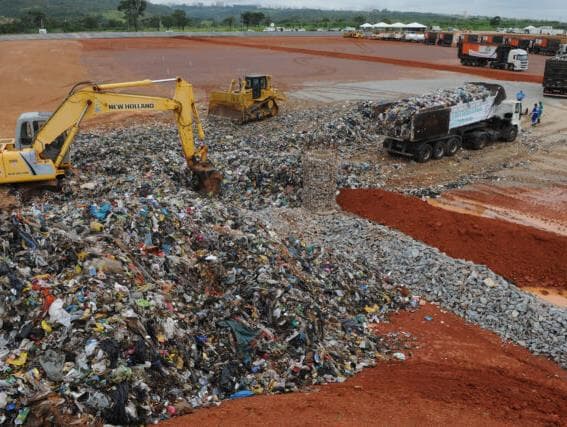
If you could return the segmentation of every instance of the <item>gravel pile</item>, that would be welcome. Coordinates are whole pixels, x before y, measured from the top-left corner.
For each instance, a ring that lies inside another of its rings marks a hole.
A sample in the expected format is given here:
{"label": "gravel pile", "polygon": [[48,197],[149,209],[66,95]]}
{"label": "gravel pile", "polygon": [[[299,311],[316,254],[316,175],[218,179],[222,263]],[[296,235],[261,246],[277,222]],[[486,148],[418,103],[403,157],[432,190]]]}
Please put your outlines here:
{"label": "gravel pile", "polygon": [[342,214],[318,217],[308,217],[303,210],[273,210],[269,214],[262,212],[257,214],[263,217],[270,216],[274,228],[278,231],[284,230],[297,221],[301,221],[302,229],[306,238],[333,247],[338,251],[367,259],[370,265],[378,269],[396,285],[408,287],[413,293],[439,305],[482,327],[493,331],[505,339],[525,347],[534,353],[548,356],[567,369],[567,310],[541,301],[534,296],[521,291],[515,286],[483,266],[466,261],[451,258],[438,250],[416,241],[399,232],[371,222]]}

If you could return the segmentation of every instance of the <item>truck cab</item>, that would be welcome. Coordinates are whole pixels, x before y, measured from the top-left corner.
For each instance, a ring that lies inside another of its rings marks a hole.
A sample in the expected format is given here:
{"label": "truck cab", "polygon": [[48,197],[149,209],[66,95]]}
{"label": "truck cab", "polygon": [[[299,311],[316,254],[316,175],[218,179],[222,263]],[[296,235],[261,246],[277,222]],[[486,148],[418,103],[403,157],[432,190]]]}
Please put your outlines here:
{"label": "truck cab", "polygon": [[504,101],[496,107],[495,115],[499,120],[502,125],[502,129],[500,131],[500,137],[508,141],[512,142],[521,130],[521,110],[522,106],[521,102],[514,100],[510,100],[508,101]]}
{"label": "truck cab", "polygon": [[526,50],[520,49],[513,49],[509,52],[507,64],[511,64],[511,69],[515,71],[528,71],[528,54]]}
{"label": "truck cab", "polygon": [[504,68],[513,71],[528,71],[528,54],[526,50],[520,49],[513,49],[508,46],[499,46],[497,50],[497,60],[490,65],[494,68]]}

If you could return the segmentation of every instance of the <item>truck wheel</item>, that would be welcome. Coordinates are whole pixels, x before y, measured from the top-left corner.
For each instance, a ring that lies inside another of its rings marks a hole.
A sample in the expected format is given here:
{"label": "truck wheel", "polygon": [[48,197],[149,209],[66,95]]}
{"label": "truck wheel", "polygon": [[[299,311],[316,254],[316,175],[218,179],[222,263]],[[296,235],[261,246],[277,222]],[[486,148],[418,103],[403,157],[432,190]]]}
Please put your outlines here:
{"label": "truck wheel", "polygon": [[454,156],[460,148],[461,146],[461,140],[457,137],[453,137],[448,140],[447,140],[445,148],[445,156]]}
{"label": "truck wheel", "polygon": [[431,145],[427,144],[422,144],[417,150],[414,155],[414,158],[416,162],[420,163],[424,163],[430,160],[432,156],[432,150],[433,152]]}
{"label": "truck wheel", "polygon": [[506,142],[514,142],[516,139],[518,134],[518,130],[517,126],[511,126],[505,133],[504,138]]}
{"label": "truck wheel", "polygon": [[484,133],[479,133],[481,134],[476,135],[475,139],[472,141],[471,146],[474,150],[479,150],[483,149],[486,145],[488,141],[488,134]]}
{"label": "truck wheel", "polygon": [[431,157],[434,159],[440,159],[444,156],[445,152],[445,145],[443,141],[438,141],[433,144]]}

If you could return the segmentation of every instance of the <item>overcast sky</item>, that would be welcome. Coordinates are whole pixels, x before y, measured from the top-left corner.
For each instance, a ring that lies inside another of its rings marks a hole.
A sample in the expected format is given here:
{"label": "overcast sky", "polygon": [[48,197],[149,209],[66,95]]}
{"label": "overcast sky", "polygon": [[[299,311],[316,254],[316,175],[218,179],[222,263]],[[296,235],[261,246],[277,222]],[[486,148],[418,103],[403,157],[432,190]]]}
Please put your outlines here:
{"label": "overcast sky", "polygon": [[[388,9],[393,10],[458,14],[480,15],[487,16],[526,17],[567,21],[567,8],[565,0],[438,0],[385,0],[379,1],[369,0],[229,0],[224,4],[259,4],[264,6],[287,7],[307,7],[327,9],[346,9],[353,10]],[[196,0],[192,1],[176,0],[149,0],[154,3],[169,4],[193,4],[199,2],[207,5],[216,3],[216,0]]]}

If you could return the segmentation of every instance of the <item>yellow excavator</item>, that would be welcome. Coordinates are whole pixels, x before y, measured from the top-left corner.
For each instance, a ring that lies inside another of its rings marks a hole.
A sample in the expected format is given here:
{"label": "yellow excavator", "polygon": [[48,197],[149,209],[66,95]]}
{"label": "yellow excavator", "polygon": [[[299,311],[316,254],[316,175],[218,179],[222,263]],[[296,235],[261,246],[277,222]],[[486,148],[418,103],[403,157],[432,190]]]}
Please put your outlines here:
{"label": "yellow excavator", "polygon": [[227,91],[214,91],[209,94],[209,114],[226,117],[236,120],[241,124],[264,119],[264,118],[276,116],[279,110],[278,102],[286,100],[284,94],[277,89],[272,87],[271,76],[267,75],[246,75],[244,80],[240,79],[237,81],[233,79]]}
{"label": "yellow excavator", "polygon": [[[0,139],[0,184],[27,183],[41,181],[50,181],[63,176],[71,166],[69,152],[71,145],[80,129],[81,121],[101,114],[123,112],[170,111],[174,112],[183,154],[189,168],[195,178],[197,190],[215,194],[219,191],[222,175],[214,169],[207,159],[207,145],[196,147],[192,129],[195,125],[200,140],[204,140],[204,133],[195,104],[192,85],[182,78],[147,80],[122,83],[98,84],[90,82],[83,82],[76,84],[54,113],[24,113],[18,119],[15,139]],[[176,86],[173,98],[168,98],[116,92],[123,89],[147,86],[175,82]]]}

